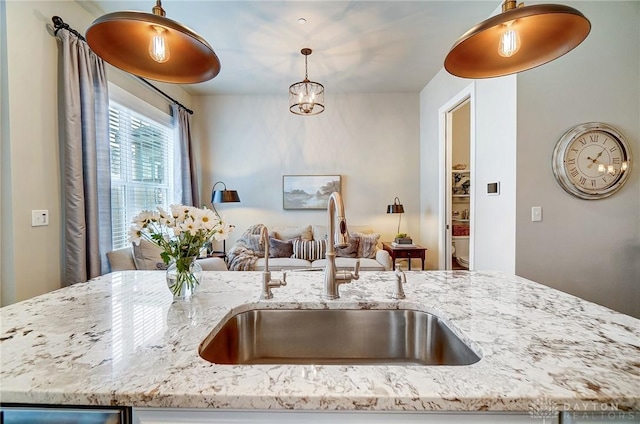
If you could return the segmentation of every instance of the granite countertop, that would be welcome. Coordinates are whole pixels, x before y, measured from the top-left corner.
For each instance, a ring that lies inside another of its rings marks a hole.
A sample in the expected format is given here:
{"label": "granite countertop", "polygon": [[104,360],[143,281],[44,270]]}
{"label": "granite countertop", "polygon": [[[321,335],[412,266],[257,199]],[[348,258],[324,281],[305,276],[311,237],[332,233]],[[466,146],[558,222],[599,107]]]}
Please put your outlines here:
{"label": "granite countertop", "polygon": [[[640,320],[521,278],[494,272],[407,272],[406,299],[398,302],[390,299],[394,279],[393,272],[362,272],[360,280],[340,287],[341,298],[332,302],[321,300],[322,272],[290,272],[287,286],[276,289],[272,300],[260,300],[260,272],[206,272],[196,298],[192,302],[173,303],[162,271],[129,271],[110,274],[0,309],[0,401],[42,404],[106,405],[197,408],[418,411],[528,411],[533,402],[548,401],[577,410],[588,410],[594,402],[608,403],[623,411],[640,411]],[[255,308],[348,309],[415,309],[433,313],[448,322],[483,358],[473,365],[461,366],[217,365],[199,358],[198,345],[226,316]]]}

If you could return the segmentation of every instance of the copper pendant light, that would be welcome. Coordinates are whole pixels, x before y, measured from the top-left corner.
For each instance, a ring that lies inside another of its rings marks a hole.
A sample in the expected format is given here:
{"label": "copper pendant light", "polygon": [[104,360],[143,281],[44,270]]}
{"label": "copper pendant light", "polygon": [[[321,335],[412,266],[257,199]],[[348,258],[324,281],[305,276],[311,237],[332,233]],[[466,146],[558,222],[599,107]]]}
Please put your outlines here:
{"label": "copper pendant light", "polygon": [[591,28],[589,20],[578,10],[564,5],[546,4],[530,6],[525,6],[521,3],[516,7],[516,0],[506,0],[502,7],[503,12],[484,21],[467,31],[452,47],[444,62],[445,69],[451,74],[465,78],[487,78],[507,75],[530,69],[554,60],[575,48],[587,37]]}
{"label": "copper pendant light", "polygon": [[162,82],[187,84],[207,81],[218,75],[221,67],[219,59],[209,44],[195,32],[173,20],[167,18],[159,0],[151,13],[124,11],[107,14],[95,20],[87,30],[86,37],[88,44],[95,53],[111,65],[138,76]]}

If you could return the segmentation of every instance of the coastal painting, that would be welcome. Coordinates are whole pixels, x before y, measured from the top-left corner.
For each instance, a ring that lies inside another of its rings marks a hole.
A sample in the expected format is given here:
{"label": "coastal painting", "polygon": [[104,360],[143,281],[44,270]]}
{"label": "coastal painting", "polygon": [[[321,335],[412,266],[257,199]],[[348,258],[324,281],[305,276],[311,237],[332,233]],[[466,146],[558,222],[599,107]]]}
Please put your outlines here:
{"label": "coastal painting", "polygon": [[283,209],[326,209],[329,197],[334,192],[340,192],[341,188],[341,175],[283,175]]}

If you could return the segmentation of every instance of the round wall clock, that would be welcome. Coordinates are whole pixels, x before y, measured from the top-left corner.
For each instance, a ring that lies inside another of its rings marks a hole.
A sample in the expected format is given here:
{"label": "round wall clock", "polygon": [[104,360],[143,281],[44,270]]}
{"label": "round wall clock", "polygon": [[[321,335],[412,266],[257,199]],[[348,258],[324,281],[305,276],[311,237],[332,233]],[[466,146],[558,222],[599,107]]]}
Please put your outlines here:
{"label": "round wall clock", "polygon": [[554,150],[552,164],[554,176],[561,187],[569,193],[583,199],[600,199],[610,196],[620,189],[626,181],[631,170],[632,155],[627,142],[620,132],[611,126],[606,124],[595,122],[590,122],[575,126],[566,132],[559,140]]}

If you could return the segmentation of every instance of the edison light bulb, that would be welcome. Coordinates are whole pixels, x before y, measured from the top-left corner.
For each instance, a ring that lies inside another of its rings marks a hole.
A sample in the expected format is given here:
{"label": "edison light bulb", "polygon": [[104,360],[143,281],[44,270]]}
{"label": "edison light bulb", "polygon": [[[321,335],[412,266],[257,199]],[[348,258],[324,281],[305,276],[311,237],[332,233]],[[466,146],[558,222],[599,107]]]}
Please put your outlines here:
{"label": "edison light bulb", "polygon": [[165,33],[166,32],[163,28],[156,26],[152,26],[155,32],[150,42],[149,47],[149,53],[153,60],[159,63],[163,63],[169,60],[170,54],[169,47],[167,43],[166,44]]}
{"label": "edison light bulb", "polygon": [[511,27],[511,25],[505,25],[505,29],[500,39],[499,45],[498,52],[502,57],[510,57],[516,53],[517,53],[520,48],[521,43],[519,34],[517,30]]}

